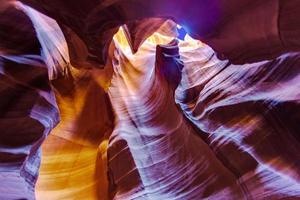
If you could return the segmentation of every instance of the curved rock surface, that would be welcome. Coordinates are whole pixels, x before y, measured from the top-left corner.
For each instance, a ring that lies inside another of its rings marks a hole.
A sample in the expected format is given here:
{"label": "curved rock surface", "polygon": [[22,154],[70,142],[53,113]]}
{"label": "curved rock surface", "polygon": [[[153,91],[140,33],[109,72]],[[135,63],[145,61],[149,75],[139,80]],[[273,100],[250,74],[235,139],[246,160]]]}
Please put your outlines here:
{"label": "curved rock surface", "polygon": [[[13,199],[118,199],[122,200],[137,199],[182,199],[300,199],[300,180],[299,71],[300,57],[298,52],[276,55],[291,50],[296,51],[298,47],[296,37],[298,21],[295,17],[297,2],[269,1],[250,4],[248,0],[235,4],[235,0],[218,3],[211,1],[208,10],[216,10],[220,5],[224,6],[224,17],[233,16],[247,1],[249,6],[229,22],[223,21],[210,24],[222,35],[210,35],[211,27],[205,27],[205,35],[199,28],[208,19],[190,21],[189,17],[204,15],[194,7],[189,16],[183,19],[190,23],[198,38],[204,37],[214,49],[218,50],[218,56],[210,47],[187,35],[179,40],[175,22],[159,18],[143,19],[167,11],[158,9],[158,13],[151,13],[152,7],[137,15],[128,8],[138,9],[140,5],[130,1],[91,1],[89,5],[80,1],[73,5],[71,1],[48,1],[40,11],[45,11],[47,7],[58,16],[52,16],[49,10],[43,14],[18,1],[7,1],[0,5],[0,199],[8,200]],[[238,29],[241,37],[233,37],[232,30],[246,22],[256,25],[252,32],[247,29]],[[90,69],[98,66],[105,57],[109,58],[104,70]],[[234,65],[227,61],[226,57],[243,63],[250,60],[252,64]],[[75,69],[70,65],[75,57],[79,67],[88,69]],[[268,23],[262,19],[257,25],[255,20],[260,17],[266,20],[267,13],[271,14]],[[70,13],[75,15],[78,21],[67,21]],[[263,61],[253,63],[253,56]],[[55,21],[44,14],[55,17],[60,25]],[[249,18],[252,13],[257,13],[256,18]],[[15,26],[11,21],[15,21],[21,26]],[[254,46],[242,47],[253,42]],[[76,13],[80,9],[88,12]],[[223,38],[230,38],[225,44]],[[43,143],[43,157],[40,147]],[[269,45],[262,47],[267,40]],[[28,0],[33,3],[40,0]],[[86,22],[86,27],[79,26]],[[121,21],[124,25],[119,29]],[[146,3],[142,8],[148,8]],[[278,41],[279,30],[281,37]]]}
{"label": "curved rock surface", "polygon": [[[156,33],[147,40],[133,56],[128,46],[122,46],[122,41],[118,41],[118,34],[114,41],[116,48],[114,52],[113,64],[114,72],[111,85],[108,91],[116,117],[115,128],[112,134],[108,148],[108,164],[110,175],[114,185],[116,193],[113,199],[191,199],[212,197],[219,198],[225,194],[232,198],[242,198],[242,192],[235,180],[233,174],[221,164],[205,142],[198,137],[195,131],[177,107],[174,101],[174,92],[176,85],[176,80],[165,76],[180,74],[180,65],[178,61],[178,48],[176,42],[172,42],[173,38]],[[159,37],[165,37],[160,46],[156,46]]]}
{"label": "curved rock surface", "polygon": [[[185,114],[201,132],[200,134],[224,165],[233,173],[249,199],[264,199],[299,198],[300,193],[299,176],[299,137],[298,116],[293,114],[299,109],[299,94],[295,89],[299,84],[299,54],[293,54],[283,55],[275,60],[249,64],[241,66],[218,60],[211,48],[203,44],[192,47],[182,42],[180,50],[181,59],[184,64],[181,83],[176,91],[176,101],[180,106]],[[292,106],[295,111],[290,111]]]}
{"label": "curved rock surface", "polygon": [[[0,199],[10,200],[11,199],[34,199],[34,188],[38,176],[41,156],[40,146],[46,137],[59,121],[59,113],[55,97],[49,79],[48,66],[46,65],[45,58],[40,52],[41,47],[39,39],[35,33],[34,25],[24,12],[21,11],[14,6],[10,5],[0,12],[0,93],[1,97],[0,104]],[[16,27],[11,21],[19,22],[21,27]]]}
{"label": "curved rock surface", "polygon": [[37,199],[46,200],[77,199],[106,199],[108,195],[108,181],[106,173],[107,169],[106,158],[106,150],[109,136],[112,132],[113,122],[110,103],[108,98],[104,91],[93,77],[93,72],[89,71],[79,71],[72,68],[67,77],[58,79],[51,83],[54,85],[58,106],[60,110],[61,121],[57,127],[52,131],[43,145],[42,163],[36,189]]}

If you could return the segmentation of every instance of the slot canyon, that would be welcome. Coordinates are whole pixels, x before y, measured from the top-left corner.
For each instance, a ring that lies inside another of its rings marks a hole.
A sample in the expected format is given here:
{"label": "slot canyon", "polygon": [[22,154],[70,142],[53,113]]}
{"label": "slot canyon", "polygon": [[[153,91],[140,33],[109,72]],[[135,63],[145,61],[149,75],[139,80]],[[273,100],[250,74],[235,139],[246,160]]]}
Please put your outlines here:
{"label": "slot canyon", "polygon": [[300,0],[176,0],[170,1],[114,0],[0,0],[0,200],[220,200],[300,200]]}

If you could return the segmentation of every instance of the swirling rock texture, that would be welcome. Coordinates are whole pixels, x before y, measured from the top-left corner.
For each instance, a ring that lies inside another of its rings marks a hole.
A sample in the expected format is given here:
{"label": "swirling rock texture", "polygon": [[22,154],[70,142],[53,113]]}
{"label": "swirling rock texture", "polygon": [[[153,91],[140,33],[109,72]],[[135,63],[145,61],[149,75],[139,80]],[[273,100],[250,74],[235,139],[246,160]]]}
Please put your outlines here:
{"label": "swirling rock texture", "polygon": [[[59,113],[54,94],[52,90],[48,76],[48,68],[45,62],[45,57],[40,54],[40,43],[35,31],[34,25],[24,12],[21,12],[15,7],[8,6],[1,14],[0,19],[1,35],[0,52],[1,50],[0,63],[0,92],[1,96],[0,105],[0,185],[0,199],[33,199],[35,183],[38,175],[41,155],[40,146],[46,137],[59,121]],[[23,24],[19,29],[10,21],[14,21]]]}
{"label": "swirling rock texture", "polygon": [[176,101],[180,106],[185,114],[200,131],[202,137],[222,163],[233,173],[247,198],[254,199],[272,199],[299,198],[299,129],[298,125],[291,125],[299,118],[290,111],[293,104],[296,113],[298,108],[299,96],[298,92],[294,90],[294,86],[298,85],[299,71],[298,72],[299,53],[284,55],[275,60],[238,66],[230,64],[226,61],[217,60],[215,53],[207,46],[194,46],[192,50],[190,45],[183,44],[180,53],[184,66],[182,73],[182,81],[176,91]]}
{"label": "swirling rock texture", "polygon": [[43,154],[39,177],[36,188],[36,192],[37,199],[51,200],[56,199],[106,199],[108,190],[108,181],[106,173],[107,169],[106,160],[106,149],[109,135],[111,134],[113,125],[113,118],[111,108],[108,97],[93,76],[97,72],[87,71],[79,71],[72,68],[67,77],[59,78],[52,82],[60,111],[61,121],[57,127],[52,131],[43,145]]}
{"label": "swirling rock texture", "polygon": [[[115,128],[110,139],[108,150],[108,164],[110,175],[116,191],[114,199],[192,199],[213,196],[218,199],[223,195],[227,195],[233,198],[241,197],[241,190],[234,180],[234,176],[222,165],[204,142],[197,136],[195,131],[176,106],[174,99],[174,91],[176,84],[176,79],[166,77],[180,72],[181,65],[177,63],[178,49],[172,39],[167,37],[164,42],[166,46],[157,46],[147,40],[134,55],[116,42],[117,47],[114,53],[116,59],[113,63],[114,72],[111,85],[108,91],[116,117]],[[155,42],[155,37],[165,37],[157,33],[152,36]]]}
{"label": "swirling rock texture", "polygon": [[[157,0],[151,5],[133,0],[127,1],[95,1],[83,2],[26,0],[29,6],[16,1],[0,1],[0,95],[0,199],[58,199],[119,199],[123,200],[138,199],[178,199],[183,200],[214,199],[300,199],[300,191],[299,86],[299,69],[300,56],[298,52],[297,27],[298,21],[295,17],[297,1],[282,2],[276,1],[257,2],[253,1],[212,1],[199,5],[193,1],[162,3],[167,6],[181,5],[183,9],[190,5],[195,5],[188,14],[175,12],[171,14],[169,8],[157,9]],[[185,26],[190,23],[193,37],[206,41],[212,48],[188,35],[178,35],[177,26],[173,21],[156,17],[169,14]],[[250,30],[240,26],[244,23],[254,24],[258,18],[263,19]],[[200,20],[203,15],[208,15],[209,11],[216,11],[214,15]],[[231,35],[235,26],[241,37]],[[134,13],[141,5],[145,12]],[[244,64],[235,66],[230,61]],[[194,12],[197,8],[207,12]],[[16,26],[10,22],[15,21],[21,26]],[[101,65],[105,69],[94,69]],[[239,8],[243,8],[243,12],[238,13]]]}

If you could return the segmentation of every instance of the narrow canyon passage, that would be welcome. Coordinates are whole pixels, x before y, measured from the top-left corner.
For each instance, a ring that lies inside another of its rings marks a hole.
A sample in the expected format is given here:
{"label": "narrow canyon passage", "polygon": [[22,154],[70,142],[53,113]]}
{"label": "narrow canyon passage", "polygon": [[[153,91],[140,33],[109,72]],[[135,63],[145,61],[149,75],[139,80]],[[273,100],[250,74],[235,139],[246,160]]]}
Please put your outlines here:
{"label": "narrow canyon passage", "polygon": [[300,199],[300,91],[299,16],[300,3],[296,0],[284,1],[274,0],[260,1],[238,0],[206,1],[157,1],[121,0],[60,1],[52,0],[0,0],[0,200],[26,199],[31,200],[110,200],[171,200],[230,199],[261,200]]}

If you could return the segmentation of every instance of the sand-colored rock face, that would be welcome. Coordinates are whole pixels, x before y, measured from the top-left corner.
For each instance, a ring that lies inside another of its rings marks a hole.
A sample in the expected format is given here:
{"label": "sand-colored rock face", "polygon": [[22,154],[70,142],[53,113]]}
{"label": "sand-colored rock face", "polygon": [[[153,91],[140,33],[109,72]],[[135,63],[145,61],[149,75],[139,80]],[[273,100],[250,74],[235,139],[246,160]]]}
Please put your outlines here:
{"label": "sand-colored rock face", "polygon": [[48,137],[42,147],[42,161],[39,179],[37,183],[36,190],[37,199],[47,199],[51,200],[58,199],[107,199],[108,186],[106,156],[106,149],[109,135],[112,131],[113,121],[109,100],[103,89],[96,82],[89,71],[84,71],[78,76],[74,73],[69,75],[69,78],[54,81],[56,96],[61,116],[61,121]]}
{"label": "sand-colored rock face", "polygon": [[[66,39],[78,48],[85,47],[69,28],[61,30],[56,21],[20,3],[12,1],[0,9],[0,64],[0,200],[22,199],[55,200],[104,200],[108,199],[123,200],[187,200],[210,199],[300,199],[300,178],[299,102],[300,56],[299,52],[284,54],[271,60],[235,66],[226,60],[220,61],[211,47],[186,35],[179,38],[175,22],[154,18],[131,22],[121,27],[115,35],[104,34],[105,39],[98,44],[105,45],[113,38],[107,51],[107,62],[104,70],[92,68],[92,62],[86,63],[88,49],[79,49],[79,63],[83,66],[71,66],[69,53]],[[238,18],[225,25],[225,30],[232,25],[241,23],[242,18]],[[248,11],[263,10],[261,4],[256,4]],[[18,28],[8,23],[11,19],[23,25]],[[266,1],[276,10],[277,2]],[[272,23],[277,15],[273,13]],[[13,33],[14,38],[5,32]],[[92,9],[87,4],[85,9]]]}
{"label": "sand-colored rock face", "polygon": [[[276,135],[280,137],[280,127],[274,129],[272,117],[268,116],[271,121],[266,123],[263,116],[254,109],[255,114],[246,113],[239,109],[235,114],[235,101],[224,108],[220,105],[226,105],[226,97],[230,103],[231,96],[226,96],[225,102],[213,109],[223,108],[233,115],[229,118],[210,118],[214,115],[207,115],[203,104],[208,101],[205,90],[212,92],[222,90],[222,84],[216,84],[224,77],[238,75],[235,69],[242,66],[226,66],[227,62],[219,61],[208,46],[187,36],[184,41],[172,42],[174,38],[156,32],[140,46],[139,51],[133,55],[127,40],[124,29],[120,29],[111,46],[110,57],[112,61],[106,71],[72,71],[73,78],[53,82],[62,118],[61,122],[44,143],[40,176],[37,186],[37,199],[83,199],[156,199],[161,198],[172,199],[219,198],[240,199],[255,198],[259,199],[298,198],[299,194],[297,158],[297,140],[292,140],[293,132],[280,141],[287,144],[291,145],[280,150],[276,139],[269,138],[266,145],[268,135]],[[268,62],[244,66],[246,73],[261,73],[260,69],[267,66]],[[262,134],[267,136],[256,138],[257,142],[244,143],[256,135]],[[255,95],[246,101],[258,101],[252,106],[259,106],[259,101],[254,99]],[[171,28],[173,24],[166,23],[160,29]],[[216,104],[219,100],[217,96],[209,101]],[[228,94],[232,95],[239,89],[239,85]],[[260,150],[259,143],[264,144],[265,151]],[[286,94],[285,98],[292,99],[296,96]],[[209,81],[220,76],[215,84]],[[247,103],[242,109],[251,109]],[[275,98],[272,91],[268,98]],[[113,108],[114,122],[110,112]],[[252,86],[243,92],[252,91]],[[297,55],[288,57],[291,61]],[[68,82],[75,83],[66,87]],[[235,98],[247,98],[242,95]],[[281,65],[274,66],[281,70]],[[235,79],[228,79],[228,84]],[[247,84],[258,84],[253,81]],[[266,109],[260,104],[260,109]],[[219,111],[223,116],[225,111]],[[176,82],[178,73],[180,78]],[[276,149],[277,153],[271,153]],[[220,70],[225,72],[220,74]]]}

